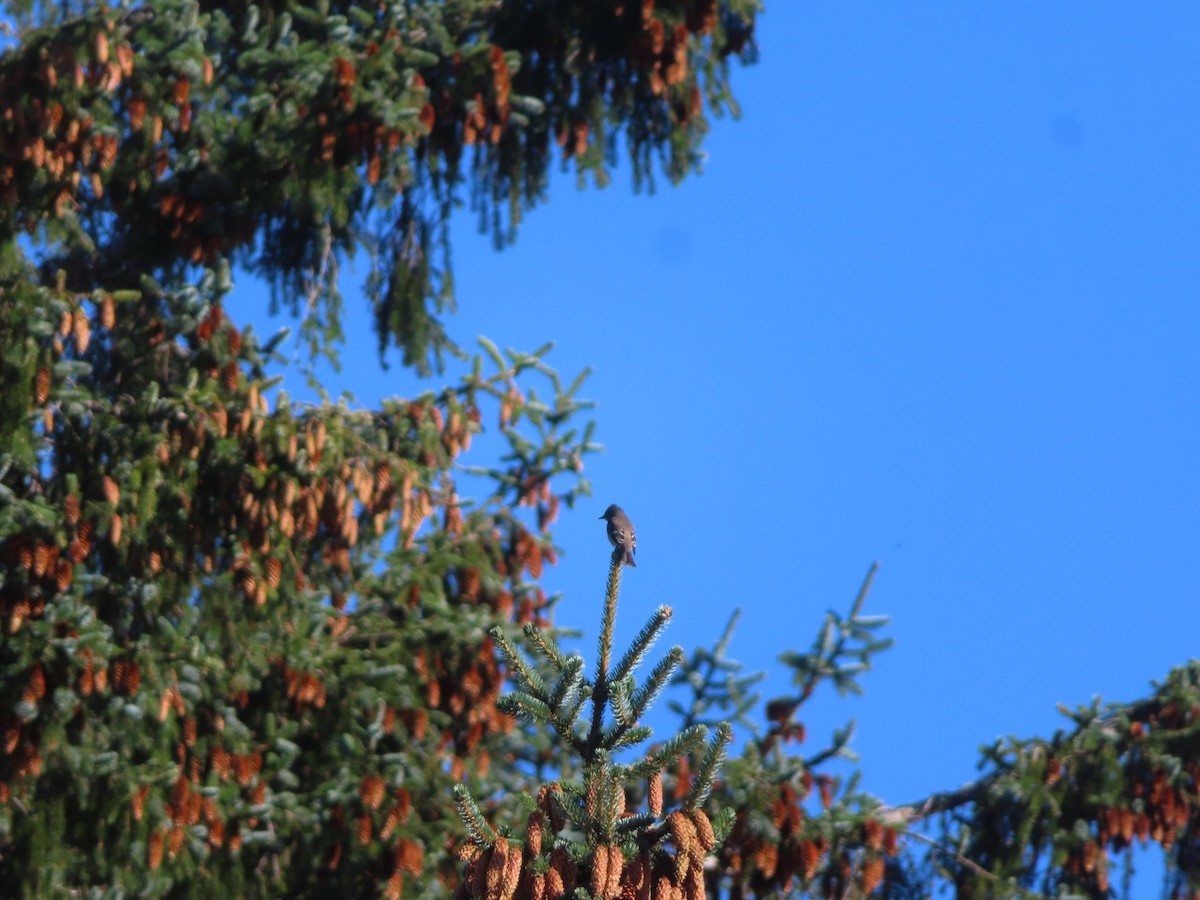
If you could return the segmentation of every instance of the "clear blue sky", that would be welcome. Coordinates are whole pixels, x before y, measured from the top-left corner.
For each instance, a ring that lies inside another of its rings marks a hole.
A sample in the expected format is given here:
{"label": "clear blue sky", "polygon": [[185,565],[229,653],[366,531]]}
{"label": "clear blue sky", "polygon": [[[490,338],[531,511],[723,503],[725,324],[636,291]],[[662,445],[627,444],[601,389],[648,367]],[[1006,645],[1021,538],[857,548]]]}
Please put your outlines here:
{"label": "clear blue sky", "polygon": [[[566,374],[596,368],[583,394],[597,401],[598,438],[608,449],[587,464],[597,494],[556,526],[564,557],[545,582],[564,594],[559,623],[586,628],[591,655],[608,552],[598,515],[610,501],[624,504],[639,529],[639,569],[627,575],[619,630],[627,637],[657,603],[677,609],[668,640],[689,648],[715,639],[734,605],[745,611],[731,651],[751,668],[772,672],[771,693],[785,686],[776,654],[809,645],[826,608],[846,609],[871,561],[882,563],[866,611],[890,615],[896,645],[867,677],[865,699],[812,703],[808,719],[811,748],[836,724],[857,715],[866,789],[897,803],[972,779],[979,745],[1003,734],[1046,734],[1063,723],[1054,704],[1144,696],[1150,681],[1197,653],[1200,618],[1195,569],[1200,541],[1200,105],[1200,6],[1194,4],[774,2],[760,21],[761,63],[733,74],[745,118],[715,122],[705,174],[650,197],[632,195],[627,163],[608,190],[575,192],[573,175],[557,178],[549,203],[528,216],[515,246],[497,255],[464,210],[454,245],[460,312],[447,323],[462,344],[479,334],[525,350],[556,340],[550,361]],[[355,301],[347,368],[331,387],[351,390],[365,403],[422,388],[401,369],[379,370],[365,313]]]}

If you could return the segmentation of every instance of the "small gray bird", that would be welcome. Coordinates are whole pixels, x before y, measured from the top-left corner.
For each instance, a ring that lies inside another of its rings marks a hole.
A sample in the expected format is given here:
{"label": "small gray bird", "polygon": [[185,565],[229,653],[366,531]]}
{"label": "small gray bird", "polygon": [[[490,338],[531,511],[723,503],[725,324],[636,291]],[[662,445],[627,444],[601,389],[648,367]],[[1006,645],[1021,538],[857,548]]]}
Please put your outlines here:
{"label": "small gray bird", "polygon": [[636,538],[633,524],[620,506],[612,503],[600,518],[606,520],[608,538],[615,549],[614,556],[620,555],[624,564],[633,567],[637,567],[633,557],[636,550]]}

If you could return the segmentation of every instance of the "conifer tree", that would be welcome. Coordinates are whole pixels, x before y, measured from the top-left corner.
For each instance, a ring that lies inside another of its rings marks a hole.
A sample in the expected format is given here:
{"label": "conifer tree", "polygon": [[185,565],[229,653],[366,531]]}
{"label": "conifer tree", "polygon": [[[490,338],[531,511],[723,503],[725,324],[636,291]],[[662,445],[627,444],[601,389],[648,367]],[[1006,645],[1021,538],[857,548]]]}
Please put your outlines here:
{"label": "conifer tree", "polygon": [[327,351],[340,331],[339,265],[354,252],[368,256],[371,274],[364,285],[375,314],[380,350],[394,342],[422,372],[453,346],[438,316],[454,304],[447,230],[451,210],[467,198],[498,244],[512,239],[523,212],[543,199],[555,160],[605,184],[620,141],[627,147],[636,185],[653,186],[656,170],[674,182],[697,168],[709,113],[737,112],[727,80],[730,57],[750,58],[757,0],[649,0],[613,3],[478,0],[375,3],[282,0],[229,4],[192,0],[153,0],[131,7],[11,0],[4,5],[19,25],[19,43],[4,55],[0,93],[6,113],[0,131],[0,234],[33,233],[44,275],[65,269],[71,292],[139,289],[144,274],[183,276],[188,264],[218,270],[235,260],[273,284],[277,303],[299,316],[314,351]]}
{"label": "conifer tree", "polygon": [[[1174,669],[1144,700],[1068,711],[1070,725],[1049,739],[1005,740],[985,749],[978,781],[898,806],[873,797],[852,764],[852,723],[806,754],[805,703],[824,686],[852,693],[887,642],[861,591],[847,616],[827,615],[809,652],[783,654],[796,690],[760,705],[755,680],[727,655],[734,620],[711,649],[673,650],[642,676],[641,665],[671,614],[662,608],[618,660],[611,642],[621,569],[611,566],[594,669],[561,650],[540,576],[557,554],[550,526],[590,488],[581,471],[594,445],[580,378],[562,381],[544,357],[482,343],[473,358],[449,336],[444,318],[455,302],[446,225],[455,206],[467,200],[499,245],[513,238],[523,212],[544,201],[549,167],[560,163],[603,185],[624,146],[638,187],[694,172],[709,116],[733,111],[728,62],[753,60],[756,0],[342,2],[151,0],[135,5],[8,0],[9,44],[0,57],[0,885],[20,896],[514,896],[639,897],[926,896],[948,884],[961,896],[1131,895],[1117,864],[1136,843],[1163,849],[1172,897],[1200,892],[1200,667]],[[346,262],[364,257],[381,358],[395,345],[406,365],[431,373],[450,352],[468,359],[463,378],[375,407],[289,400],[280,334],[260,337],[239,318],[239,276],[263,277],[313,353],[337,355]],[[649,748],[642,715],[665,687],[679,727]],[[471,443],[484,430],[502,436],[506,455],[492,460]],[[762,728],[734,749],[728,725]]]}
{"label": "conifer tree", "polygon": [[[565,654],[554,639],[535,624],[525,625],[524,636],[550,672],[549,680],[496,628],[492,633],[520,688],[502,697],[497,706],[518,718],[542,725],[560,737],[572,759],[576,778],[561,778],[539,785],[524,821],[524,841],[514,840],[511,826],[493,830],[465,786],[456,787],[456,800],[470,840],[463,851],[468,866],[457,896],[487,900],[511,900],[514,896],[559,897],[566,895],[607,900],[623,896],[694,897],[705,894],[706,860],[733,821],[728,814],[713,823],[703,809],[733,734],[723,722],[706,744],[708,729],[700,723],[687,726],[631,763],[620,762],[621,756],[649,738],[651,730],[640,721],[682,663],[684,652],[676,646],[653,667],[639,685],[636,673],[673,614],[669,606],[657,609],[617,662],[613,658],[613,636],[624,555],[615,549],[610,562],[594,677],[585,677],[582,657]],[[664,808],[662,773],[689,754],[698,754],[699,765],[687,791],[674,811]],[[644,783],[645,810],[630,809],[627,791]]]}
{"label": "conifer tree", "polygon": [[[800,753],[808,735],[800,716],[808,700],[825,685],[845,694],[863,690],[861,679],[890,641],[877,635],[887,619],[861,613],[876,569],[872,567],[847,616],[828,613],[808,653],[784,652],[779,661],[792,671],[795,693],[767,701],[761,708],[767,727],[728,762],[705,807],[714,821],[734,809],[736,817],[708,879],[708,895],[729,897],[858,896],[872,894],[894,898],[925,898],[951,886],[958,897],[1138,897],[1154,887],[1134,880],[1133,848],[1158,847],[1167,863],[1164,895],[1174,898],[1200,897],[1200,662],[1176,667],[1145,699],[1062,710],[1071,723],[1049,738],[1003,739],[982,748],[978,780],[908,803],[892,806],[863,789],[868,776],[853,767],[852,720],[816,751]],[[707,654],[697,654],[682,679],[697,686],[690,708],[704,711],[711,704],[732,709],[730,697],[742,697],[746,678],[737,664],[726,661],[723,680],[701,677]]]}
{"label": "conifer tree", "polygon": [[[366,256],[380,348],[398,343],[407,364],[428,372],[453,345],[438,318],[453,300],[445,232],[451,209],[469,198],[499,242],[510,239],[523,211],[543,199],[549,167],[559,161],[603,182],[622,134],[641,183],[695,169],[707,111],[730,109],[726,61],[750,48],[754,3],[683,2],[599,7],[589,3],[217,3],[154,0],[134,6],[14,1],[5,5],[16,38],[0,58],[0,565],[0,881],[30,896],[82,890],[155,895],[439,895],[457,882],[457,821],[449,788],[467,778],[489,798],[523,783],[514,764],[528,748],[495,704],[504,674],[488,630],[499,622],[545,623],[550,603],[536,582],[557,553],[549,530],[559,511],[589,489],[579,472],[592,444],[579,379],[563,383],[538,353],[502,352],[486,342],[463,380],[369,410],[347,403],[298,404],[277,390],[279,335],[262,340],[238,320],[240,272],[263,276],[315,352],[335,354],[340,335],[341,274],[350,255]],[[463,457],[480,430],[498,431],[510,448],[502,460]],[[460,464],[484,474],[460,496]]]}

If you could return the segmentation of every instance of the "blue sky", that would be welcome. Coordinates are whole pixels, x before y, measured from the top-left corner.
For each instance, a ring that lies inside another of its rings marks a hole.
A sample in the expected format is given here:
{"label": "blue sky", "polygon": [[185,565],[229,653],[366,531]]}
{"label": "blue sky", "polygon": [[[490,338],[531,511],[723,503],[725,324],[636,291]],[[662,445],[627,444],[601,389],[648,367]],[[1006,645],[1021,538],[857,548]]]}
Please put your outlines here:
{"label": "blue sky", "polygon": [[[811,746],[853,714],[867,789],[894,803],[972,779],[979,745],[1003,734],[1046,734],[1064,723],[1054,705],[1144,696],[1149,682],[1196,653],[1200,614],[1194,570],[1200,533],[1200,362],[1200,103],[1200,7],[1194,4],[774,2],[760,21],[761,62],[733,74],[744,119],[714,123],[705,174],[651,196],[633,196],[625,162],[608,190],[576,192],[573,174],[556,179],[549,202],[528,215],[515,246],[497,254],[464,210],[454,238],[459,311],[447,324],[460,344],[480,335],[527,350],[554,339],[550,362],[565,374],[595,367],[583,394],[597,401],[598,438],[608,449],[587,463],[596,496],[562,518],[555,535],[566,553],[545,582],[565,595],[558,622],[586,629],[591,654],[609,550],[597,515],[619,501],[638,525],[639,567],[625,578],[619,630],[627,638],[657,603],[676,607],[668,640],[688,648],[715,640],[733,606],[745,609],[731,655],[770,674],[768,694],[786,687],[777,653],[810,645],[825,609],[846,610],[872,560],[882,564],[866,611],[890,615],[896,644],[866,677],[864,699],[814,700],[807,716]],[[379,370],[365,312],[352,298],[351,351],[332,389],[351,389],[364,403],[429,387],[398,368]]]}

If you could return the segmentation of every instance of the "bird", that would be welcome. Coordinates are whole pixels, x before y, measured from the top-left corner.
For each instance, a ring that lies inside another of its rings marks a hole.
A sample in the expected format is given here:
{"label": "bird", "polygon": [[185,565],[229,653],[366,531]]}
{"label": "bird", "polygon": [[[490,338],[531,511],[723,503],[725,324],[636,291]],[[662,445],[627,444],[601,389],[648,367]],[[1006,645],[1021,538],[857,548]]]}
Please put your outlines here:
{"label": "bird", "polygon": [[636,567],[634,556],[636,549],[636,539],[634,527],[628,516],[621,507],[616,504],[611,504],[599,518],[607,521],[607,534],[610,542],[614,548],[614,557],[620,556],[623,563],[631,567]]}

